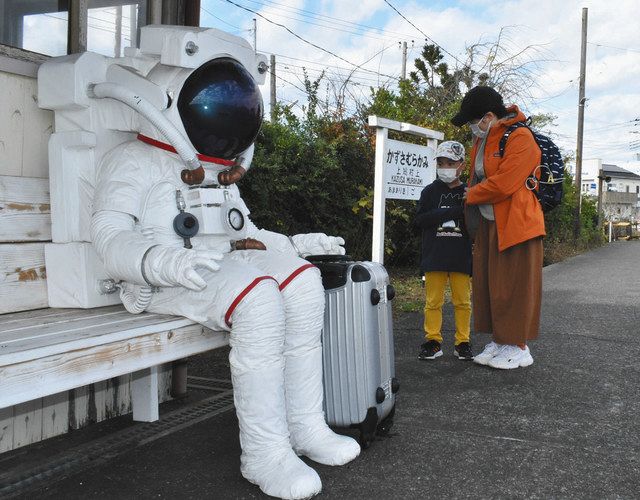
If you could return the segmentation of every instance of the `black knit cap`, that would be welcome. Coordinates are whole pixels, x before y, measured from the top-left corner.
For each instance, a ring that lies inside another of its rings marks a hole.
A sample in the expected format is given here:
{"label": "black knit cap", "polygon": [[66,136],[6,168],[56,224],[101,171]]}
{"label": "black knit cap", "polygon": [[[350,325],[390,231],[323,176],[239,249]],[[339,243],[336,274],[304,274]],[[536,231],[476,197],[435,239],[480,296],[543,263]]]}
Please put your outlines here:
{"label": "black knit cap", "polygon": [[487,112],[493,112],[499,115],[505,110],[502,96],[492,88],[484,86],[476,86],[468,91],[464,97],[461,103],[459,112],[450,120],[452,124],[459,127],[467,123],[471,120],[482,118]]}

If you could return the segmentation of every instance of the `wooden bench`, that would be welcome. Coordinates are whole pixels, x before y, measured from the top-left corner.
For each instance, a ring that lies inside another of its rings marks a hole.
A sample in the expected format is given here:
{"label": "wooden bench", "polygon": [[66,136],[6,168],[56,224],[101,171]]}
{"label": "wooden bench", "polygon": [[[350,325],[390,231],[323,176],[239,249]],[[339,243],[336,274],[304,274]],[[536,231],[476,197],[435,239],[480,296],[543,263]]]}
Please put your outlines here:
{"label": "wooden bench", "polygon": [[160,387],[163,374],[168,372],[167,363],[228,344],[228,334],[209,330],[185,318],[147,313],[132,316],[121,305],[91,309],[47,309],[44,243],[51,238],[48,179],[0,176],[0,453],[79,427],[86,423],[133,411],[133,419],[143,421],[158,420],[158,403],[166,397],[166,391]]}

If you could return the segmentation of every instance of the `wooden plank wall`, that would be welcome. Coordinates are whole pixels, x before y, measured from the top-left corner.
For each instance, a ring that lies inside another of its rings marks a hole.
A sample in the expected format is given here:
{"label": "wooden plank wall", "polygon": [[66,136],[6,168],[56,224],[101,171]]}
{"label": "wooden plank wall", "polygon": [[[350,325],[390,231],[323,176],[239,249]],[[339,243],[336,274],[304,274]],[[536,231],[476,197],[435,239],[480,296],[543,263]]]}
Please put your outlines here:
{"label": "wooden plank wall", "polygon": [[43,243],[51,240],[48,176],[48,140],[53,131],[54,117],[52,112],[40,109],[37,104],[37,81],[33,78],[0,72],[0,163],[0,313],[46,307],[46,290]]}
{"label": "wooden plank wall", "polygon": [[46,274],[44,256],[44,243],[51,240],[51,229],[48,179],[0,175],[0,314],[47,307]]}
{"label": "wooden plank wall", "polygon": [[53,112],[40,109],[37,105],[37,79],[6,73],[0,72],[0,136],[0,175],[48,178],[48,140],[53,130]]}
{"label": "wooden plank wall", "polygon": [[46,272],[44,266],[44,242],[51,241],[51,233],[48,170],[48,141],[53,129],[53,112],[39,109],[37,103],[37,80],[32,78],[0,72],[0,163],[0,313],[46,307]]}

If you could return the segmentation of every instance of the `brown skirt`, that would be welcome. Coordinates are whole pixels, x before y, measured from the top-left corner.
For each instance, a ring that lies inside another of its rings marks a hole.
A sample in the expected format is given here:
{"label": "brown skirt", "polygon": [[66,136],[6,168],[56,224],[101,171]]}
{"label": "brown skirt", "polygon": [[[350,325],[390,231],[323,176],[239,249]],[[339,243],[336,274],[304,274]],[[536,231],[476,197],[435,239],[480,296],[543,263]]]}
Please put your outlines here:
{"label": "brown skirt", "polygon": [[513,246],[501,252],[498,249],[498,240],[495,222],[481,218],[476,237],[473,254],[473,274],[472,281],[474,328],[476,332],[492,333],[494,341],[500,344],[523,344],[538,337],[541,303],[543,248],[541,236]]}

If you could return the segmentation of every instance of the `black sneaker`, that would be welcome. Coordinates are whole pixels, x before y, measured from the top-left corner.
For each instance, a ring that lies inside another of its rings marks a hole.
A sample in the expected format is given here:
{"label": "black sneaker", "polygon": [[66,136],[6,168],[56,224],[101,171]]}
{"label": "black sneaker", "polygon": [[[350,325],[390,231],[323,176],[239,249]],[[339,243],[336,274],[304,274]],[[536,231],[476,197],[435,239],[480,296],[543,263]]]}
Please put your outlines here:
{"label": "black sneaker", "polygon": [[418,359],[423,360],[433,360],[438,357],[442,356],[441,344],[435,340],[431,340],[426,342],[421,345],[421,351],[418,356]]}
{"label": "black sneaker", "polygon": [[463,342],[454,347],[454,355],[460,359],[458,360],[473,360],[474,356],[472,351],[471,344],[467,342]]}

